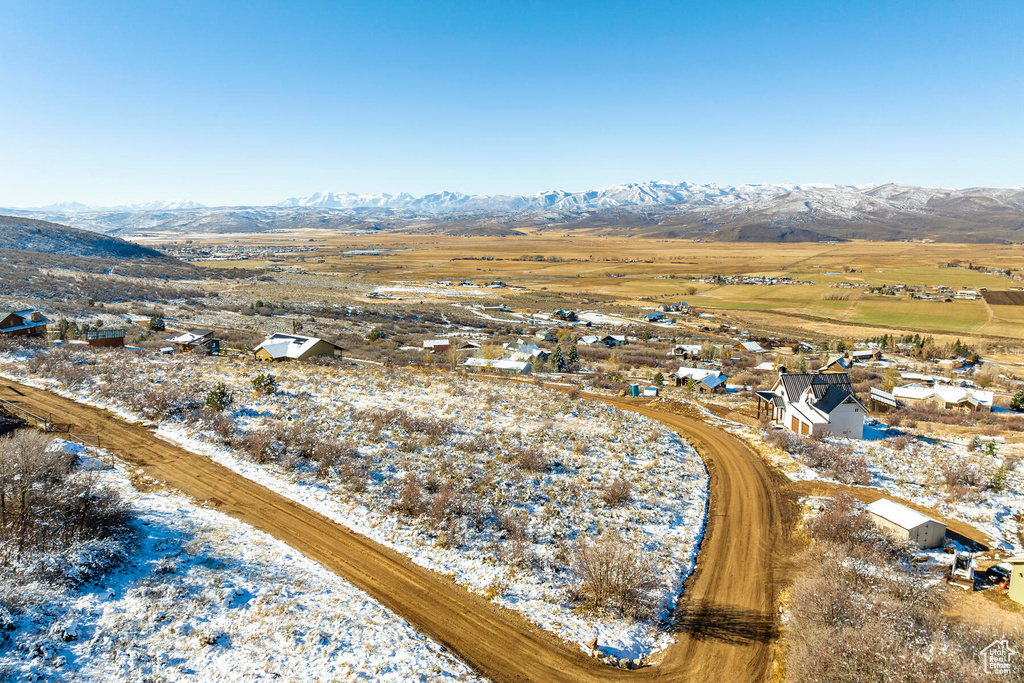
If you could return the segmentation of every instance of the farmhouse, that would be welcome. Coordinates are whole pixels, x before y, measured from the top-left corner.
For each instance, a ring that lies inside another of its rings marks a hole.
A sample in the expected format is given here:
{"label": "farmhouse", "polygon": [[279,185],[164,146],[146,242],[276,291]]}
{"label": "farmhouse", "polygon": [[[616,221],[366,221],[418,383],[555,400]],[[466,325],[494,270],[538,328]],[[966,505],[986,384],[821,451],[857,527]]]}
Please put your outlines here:
{"label": "farmhouse", "polygon": [[934,548],[942,546],[945,537],[946,529],[945,525],[915,510],[890,500],[882,498],[866,506],[866,510],[870,519],[879,527],[894,534],[903,539],[908,539],[916,544],[921,548]]}
{"label": "farmhouse", "polygon": [[913,383],[893,388],[892,394],[898,400],[910,405],[928,405],[936,408],[950,410],[960,410],[965,412],[976,411],[990,412],[992,410],[994,394],[990,391],[942,385],[927,387]]}
{"label": "farmhouse", "polygon": [[451,344],[449,339],[435,339],[433,340],[425,340],[423,343],[423,348],[434,353],[443,353],[449,350]]}
{"label": "farmhouse", "polygon": [[319,338],[290,334],[274,333],[254,348],[254,355],[256,359],[267,361],[290,360],[305,360],[319,356],[333,357],[344,349]]}
{"label": "farmhouse", "polygon": [[42,336],[46,335],[48,320],[40,313],[32,309],[18,311],[6,312],[0,312],[0,334],[7,336]]}
{"label": "farmhouse", "polygon": [[220,340],[213,336],[213,330],[192,330],[167,340],[176,346],[180,351],[184,351],[202,353],[209,355],[220,351]]}
{"label": "farmhouse", "polygon": [[863,423],[866,410],[856,397],[847,374],[838,372],[818,373],[787,373],[785,368],[780,368],[778,379],[770,391],[757,391],[758,407],[758,418],[761,414],[763,404],[770,418],[795,433],[805,435],[831,435],[859,439],[863,437]]}
{"label": "farmhouse", "polygon": [[540,330],[534,334],[534,338],[543,342],[557,342],[557,331],[554,327],[546,329]]}
{"label": "farmhouse", "polygon": [[699,393],[721,393],[725,391],[727,378],[721,371],[702,368],[686,367],[680,367],[672,376],[677,387],[689,386],[691,382],[694,389]]}
{"label": "farmhouse", "polygon": [[109,328],[111,329],[100,329],[87,331],[83,337],[89,346],[96,347],[123,347],[126,333],[125,329]]}

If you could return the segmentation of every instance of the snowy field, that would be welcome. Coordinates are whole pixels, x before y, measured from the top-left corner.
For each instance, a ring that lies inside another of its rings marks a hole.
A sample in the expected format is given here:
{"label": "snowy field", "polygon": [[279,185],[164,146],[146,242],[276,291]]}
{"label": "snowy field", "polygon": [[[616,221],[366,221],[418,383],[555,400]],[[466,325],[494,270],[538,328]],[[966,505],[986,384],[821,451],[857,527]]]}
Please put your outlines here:
{"label": "snowy field", "polygon": [[[519,382],[500,383],[437,372],[358,367],[329,367],[305,364],[268,365],[219,359],[62,351],[7,365],[5,371],[83,400],[158,425],[158,435],[208,457],[401,553],[502,606],[517,610],[537,624],[582,647],[597,634],[604,651],[620,657],[643,657],[673,642],[659,622],[668,615],[695,560],[706,519],[708,477],[699,455],[676,434],[641,416]],[[656,580],[646,596],[650,609],[627,615],[611,610],[582,610],[577,594],[576,550],[584,539],[595,538],[613,531],[636,555],[651,562]],[[233,392],[234,402],[222,414],[204,410],[196,402],[218,381]],[[274,394],[256,394],[249,380],[265,370],[275,374],[279,387]]]}
{"label": "snowy field", "polygon": [[[0,614],[7,622],[0,641],[0,680],[23,681],[169,682],[182,681],[438,681],[479,680],[466,666],[360,590],[279,541],[219,512],[199,507],[181,495],[158,491],[140,493],[129,484],[129,472],[122,467],[90,472],[127,499],[139,534],[136,546],[126,565],[79,589],[35,583],[26,588],[28,607],[23,614]],[[86,456],[83,463],[96,465],[98,461]]]}
{"label": "snowy field", "polygon": [[[1024,510],[1024,460],[1017,466],[1014,459],[1024,459],[1024,444],[975,442],[972,435],[939,438],[922,433],[919,429],[891,428],[880,421],[866,422],[863,440],[828,438],[822,444],[843,454],[851,462],[863,465],[866,477],[860,481],[847,477],[838,477],[823,468],[808,467],[804,459],[766,442],[764,433],[750,426],[718,417],[706,410],[705,418],[753,442],[792,480],[819,479],[882,489],[893,495],[933,509],[942,515],[968,523],[989,536],[1004,550],[1018,552],[1024,549],[1020,535],[1021,529],[1015,516]],[[719,400],[721,405],[733,408],[732,404]]]}

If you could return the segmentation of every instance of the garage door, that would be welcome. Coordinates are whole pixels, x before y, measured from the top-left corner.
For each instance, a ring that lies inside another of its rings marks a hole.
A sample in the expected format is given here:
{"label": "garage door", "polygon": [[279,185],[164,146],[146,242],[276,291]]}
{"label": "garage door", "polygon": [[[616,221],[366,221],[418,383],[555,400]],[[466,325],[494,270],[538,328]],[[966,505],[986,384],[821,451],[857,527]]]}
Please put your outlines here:
{"label": "garage door", "polygon": [[792,419],[792,423],[791,428],[793,432],[799,434],[800,429],[800,423],[798,419],[794,416]]}

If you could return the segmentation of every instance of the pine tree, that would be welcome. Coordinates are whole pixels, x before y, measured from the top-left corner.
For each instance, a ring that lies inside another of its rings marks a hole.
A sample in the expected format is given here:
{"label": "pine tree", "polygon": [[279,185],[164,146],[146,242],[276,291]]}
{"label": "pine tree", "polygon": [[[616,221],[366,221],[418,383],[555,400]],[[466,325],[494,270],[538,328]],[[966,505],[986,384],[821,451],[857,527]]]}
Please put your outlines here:
{"label": "pine tree", "polygon": [[566,372],[568,365],[559,345],[554,351],[550,359],[550,363],[556,372]]}
{"label": "pine tree", "polygon": [[580,359],[576,343],[573,343],[570,347],[568,354],[568,360],[570,364],[574,364],[578,363]]}

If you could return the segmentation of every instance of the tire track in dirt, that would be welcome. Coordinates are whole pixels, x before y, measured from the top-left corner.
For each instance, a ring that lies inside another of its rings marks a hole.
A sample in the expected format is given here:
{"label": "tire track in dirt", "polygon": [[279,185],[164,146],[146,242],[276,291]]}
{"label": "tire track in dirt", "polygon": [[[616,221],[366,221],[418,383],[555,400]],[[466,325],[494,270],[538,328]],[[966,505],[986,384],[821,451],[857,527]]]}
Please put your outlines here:
{"label": "tire track in dirt", "polygon": [[76,432],[100,434],[104,445],[117,449],[128,463],[158,480],[274,536],[354,584],[494,681],[621,681],[767,681],[777,629],[778,566],[784,558],[795,509],[786,482],[741,440],[704,422],[622,399],[603,399],[610,403],[654,418],[690,440],[704,457],[712,479],[708,523],[695,571],[689,578],[673,620],[678,642],[658,655],[653,666],[634,672],[607,667],[529,623],[514,611],[501,609],[437,574],[317,513],[263,487],[208,459],[159,439],[146,427],[125,421],[108,412],[14,382],[0,380],[0,397],[38,414],[49,414],[74,424]]}

